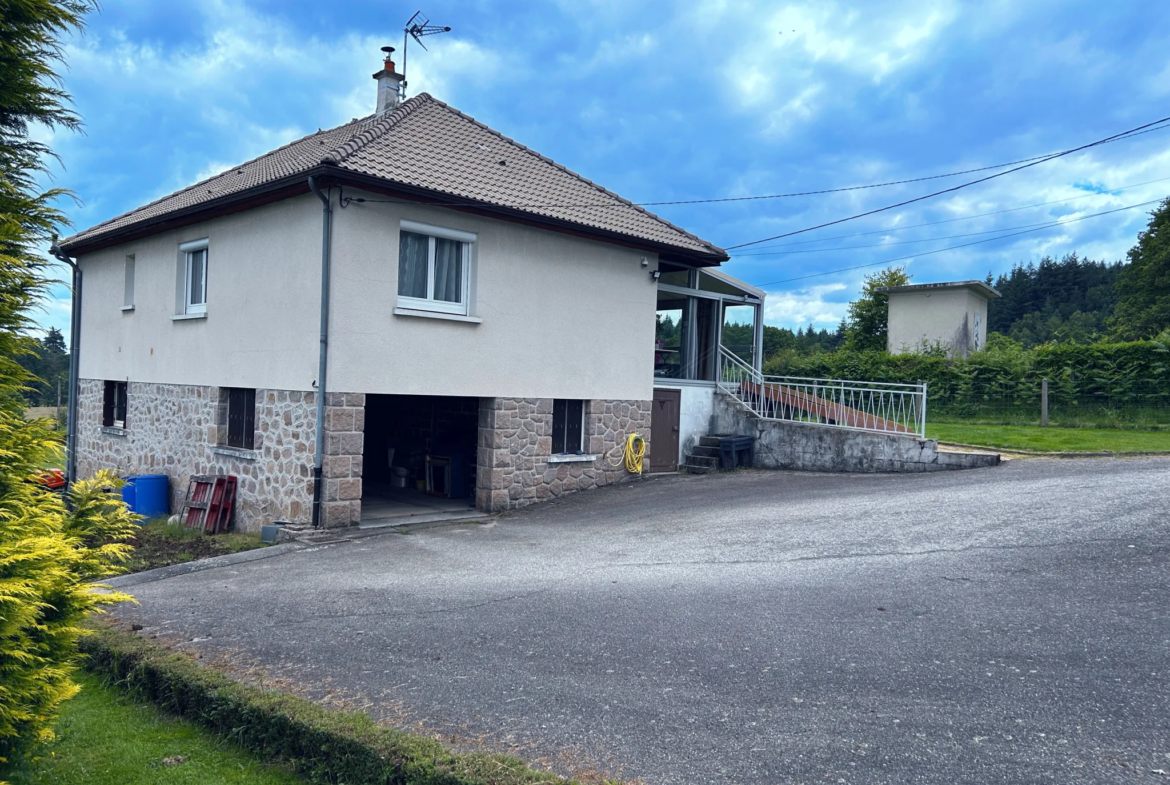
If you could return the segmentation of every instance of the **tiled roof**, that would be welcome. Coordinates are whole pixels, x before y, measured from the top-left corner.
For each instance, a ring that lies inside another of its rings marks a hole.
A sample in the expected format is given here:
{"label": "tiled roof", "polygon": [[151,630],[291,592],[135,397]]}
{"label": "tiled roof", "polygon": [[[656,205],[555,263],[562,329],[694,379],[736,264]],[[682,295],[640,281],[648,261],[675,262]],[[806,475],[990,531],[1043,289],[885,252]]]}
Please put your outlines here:
{"label": "tiled roof", "polygon": [[637,206],[423,93],[384,115],[357,120],[334,129],[317,132],[218,175],[77,234],[61,242],[64,247],[86,243],[134,225],[257,188],[328,164],[349,172],[449,197],[452,206],[492,206],[676,249],[686,254],[723,259],[727,255],[716,247]]}

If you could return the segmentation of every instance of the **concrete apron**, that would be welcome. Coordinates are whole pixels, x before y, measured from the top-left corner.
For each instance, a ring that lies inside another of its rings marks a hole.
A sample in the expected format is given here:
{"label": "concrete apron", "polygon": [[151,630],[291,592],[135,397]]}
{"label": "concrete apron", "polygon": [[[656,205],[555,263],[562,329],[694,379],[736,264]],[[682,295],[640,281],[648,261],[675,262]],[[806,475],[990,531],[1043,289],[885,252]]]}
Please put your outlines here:
{"label": "concrete apron", "polygon": [[750,435],[755,437],[754,468],[859,473],[891,472],[896,473],[978,468],[999,465],[999,453],[940,450],[937,440],[894,434],[884,434],[812,424],[760,419],[730,396],[720,393],[715,396],[710,432],[723,435]]}

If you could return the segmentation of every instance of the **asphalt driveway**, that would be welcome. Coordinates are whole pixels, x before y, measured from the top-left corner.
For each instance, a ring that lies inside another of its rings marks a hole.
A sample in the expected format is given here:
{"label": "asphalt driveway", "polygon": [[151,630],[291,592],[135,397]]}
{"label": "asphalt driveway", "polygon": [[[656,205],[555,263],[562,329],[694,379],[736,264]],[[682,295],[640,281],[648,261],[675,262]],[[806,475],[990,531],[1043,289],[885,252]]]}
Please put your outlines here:
{"label": "asphalt driveway", "polygon": [[822,475],[774,472],[660,479],[587,493],[515,514],[496,522],[374,537],[142,584],[131,589],[142,605],[119,614],[206,652],[254,661],[323,693],[334,689],[373,712],[544,759],[565,772],[593,766],[650,783],[1170,783],[1170,459],[1014,461],[994,469],[924,475]]}

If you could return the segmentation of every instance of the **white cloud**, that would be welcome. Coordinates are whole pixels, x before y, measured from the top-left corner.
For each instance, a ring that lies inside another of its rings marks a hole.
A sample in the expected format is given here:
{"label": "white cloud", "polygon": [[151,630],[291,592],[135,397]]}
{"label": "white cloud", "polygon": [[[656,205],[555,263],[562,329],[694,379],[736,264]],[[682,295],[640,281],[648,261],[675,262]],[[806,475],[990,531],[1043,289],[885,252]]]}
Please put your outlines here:
{"label": "white cloud", "polygon": [[765,303],[765,323],[791,327],[806,326],[811,322],[821,327],[836,326],[846,314],[847,303],[828,302],[824,299],[825,295],[847,289],[847,284],[837,282],[788,291],[768,291]]}
{"label": "white cloud", "polygon": [[959,13],[952,3],[938,4],[924,19],[923,10],[914,3],[871,5],[850,8],[838,3],[818,2],[793,3],[771,13],[771,6],[704,4],[692,14],[710,28],[736,31],[718,55],[733,97],[746,110],[763,112],[762,128],[766,134],[783,134],[813,117],[822,109],[818,97],[867,89],[914,62],[919,61]]}

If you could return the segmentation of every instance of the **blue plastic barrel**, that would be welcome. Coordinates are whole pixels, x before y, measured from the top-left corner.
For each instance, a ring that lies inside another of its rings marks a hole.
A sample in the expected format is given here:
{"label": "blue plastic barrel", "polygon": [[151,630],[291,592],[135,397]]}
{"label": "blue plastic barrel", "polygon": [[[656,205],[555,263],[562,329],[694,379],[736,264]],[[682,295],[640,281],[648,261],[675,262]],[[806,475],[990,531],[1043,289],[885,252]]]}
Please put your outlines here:
{"label": "blue plastic barrel", "polygon": [[169,515],[170,509],[169,477],[163,473],[153,475],[139,475],[126,478],[127,484],[123,489],[123,499],[134,512],[147,518]]}

